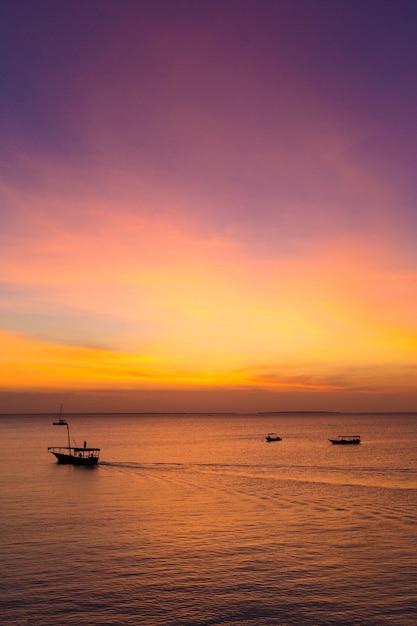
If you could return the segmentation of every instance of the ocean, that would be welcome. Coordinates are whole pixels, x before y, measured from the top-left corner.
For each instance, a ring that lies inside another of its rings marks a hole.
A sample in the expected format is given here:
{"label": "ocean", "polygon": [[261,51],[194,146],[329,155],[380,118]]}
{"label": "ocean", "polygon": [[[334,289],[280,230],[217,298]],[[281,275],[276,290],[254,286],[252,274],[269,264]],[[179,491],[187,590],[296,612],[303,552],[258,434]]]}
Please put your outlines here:
{"label": "ocean", "polygon": [[[8,626],[43,625],[234,626],[308,626],[331,625],[414,626],[417,622],[417,532],[416,525],[417,481],[417,414],[318,414],[200,415],[66,415],[77,444],[101,447],[100,464],[92,468],[59,465],[46,448],[66,444],[66,429],[52,426],[54,415],[0,416],[0,455],[1,541],[0,612],[2,623]],[[332,446],[327,439],[357,433],[363,438],[360,446]],[[267,444],[264,436],[274,430],[283,440]]]}

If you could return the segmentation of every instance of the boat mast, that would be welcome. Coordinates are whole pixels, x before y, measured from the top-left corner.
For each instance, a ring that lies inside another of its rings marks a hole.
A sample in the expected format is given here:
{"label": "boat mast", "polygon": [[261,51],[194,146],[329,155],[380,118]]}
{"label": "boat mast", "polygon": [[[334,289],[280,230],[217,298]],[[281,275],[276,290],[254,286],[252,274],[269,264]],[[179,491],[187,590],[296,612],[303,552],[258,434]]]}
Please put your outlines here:
{"label": "boat mast", "polygon": [[69,426],[67,422],[66,424],[67,429],[68,443],[68,448],[70,448],[70,435]]}

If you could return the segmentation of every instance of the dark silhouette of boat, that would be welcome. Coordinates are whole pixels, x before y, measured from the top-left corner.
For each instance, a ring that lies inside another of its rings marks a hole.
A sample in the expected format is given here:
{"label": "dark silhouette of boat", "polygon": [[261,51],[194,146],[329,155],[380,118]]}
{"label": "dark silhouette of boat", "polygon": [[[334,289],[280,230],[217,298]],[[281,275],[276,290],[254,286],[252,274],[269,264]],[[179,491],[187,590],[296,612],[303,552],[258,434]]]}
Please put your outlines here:
{"label": "dark silhouette of boat", "polygon": [[329,439],[330,442],[335,445],[357,445],[361,443],[361,440],[359,435],[354,435],[356,436],[340,436],[336,439]]}
{"label": "dark silhouette of boat", "polygon": [[62,417],[62,403],[60,409],[58,416],[54,422],[53,421],[53,425],[67,425],[67,423]]}
{"label": "dark silhouette of boat", "polygon": [[266,437],[266,440],[267,442],[280,441],[283,439],[280,437],[275,433],[268,433]]}
{"label": "dark silhouette of boat", "polygon": [[66,426],[67,430],[68,446],[52,447],[48,447],[48,451],[56,457],[59,464],[66,464],[88,466],[93,466],[97,464],[99,460],[100,448],[94,448],[88,447],[85,440],[83,447],[71,446],[71,440],[69,426],[66,420],[62,418],[62,405],[59,417],[53,424],[59,426]]}

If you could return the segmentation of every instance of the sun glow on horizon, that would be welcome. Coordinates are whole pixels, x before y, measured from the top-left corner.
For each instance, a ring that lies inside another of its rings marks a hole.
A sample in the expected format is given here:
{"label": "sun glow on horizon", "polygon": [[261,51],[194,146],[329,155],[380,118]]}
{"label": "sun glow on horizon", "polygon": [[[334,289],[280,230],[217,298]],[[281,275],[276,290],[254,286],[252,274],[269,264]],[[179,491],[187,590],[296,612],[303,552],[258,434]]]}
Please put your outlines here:
{"label": "sun glow on horizon", "polygon": [[[238,16],[211,4],[196,11],[181,5],[177,18],[170,11],[140,3],[86,10],[82,15],[67,2],[54,29],[45,32],[45,7],[36,4],[29,13],[10,10],[4,42],[6,54],[2,104],[4,108],[1,151],[3,174],[0,178],[1,227],[0,336],[2,343],[0,391],[80,389],[224,390],[258,390],[260,395],[292,393],[385,394],[389,390],[408,405],[417,381],[417,275],[414,153],[411,129],[416,115],[408,94],[415,76],[410,51],[415,42],[395,11],[385,7],[377,15],[389,29],[397,18],[396,54],[387,53],[378,29],[362,34],[363,9],[347,9],[304,12],[295,2],[286,8],[267,2],[263,8],[243,2]],[[391,59],[381,74],[373,70],[379,58]],[[28,32],[28,54],[22,54],[21,34]],[[345,39],[346,17],[354,39]],[[354,55],[350,41],[358,42]],[[66,23],[75,24],[69,35]]]}
{"label": "sun glow on horizon", "polygon": [[[174,226],[168,218],[119,210],[117,215],[108,208],[96,215],[98,228],[81,232],[56,218],[50,228],[38,227],[38,235],[11,250],[4,265],[4,286],[10,285],[8,297],[4,299],[3,364],[2,389],[117,388],[121,389],[162,388],[257,388],[261,390],[313,390],[380,389],[405,387],[416,363],[417,331],[411,312],[417,307],[416,274],[386,267],[387,240],[370,248],[360,237],[342,237],[330,245],[319,240],[289,252],[261,255],[229,234],[216,237],[182,225]],[[390,296],[394,290],[398,296],[393,302]]]}

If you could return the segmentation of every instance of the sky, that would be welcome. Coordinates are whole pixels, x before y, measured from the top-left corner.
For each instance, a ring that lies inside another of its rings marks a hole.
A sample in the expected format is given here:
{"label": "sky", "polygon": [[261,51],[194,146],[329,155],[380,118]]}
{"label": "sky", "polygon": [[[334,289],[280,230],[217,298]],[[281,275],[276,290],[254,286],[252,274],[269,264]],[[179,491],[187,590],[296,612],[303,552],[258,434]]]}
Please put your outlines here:
{"label": "sky", "polygon": [[62,3],[48,0],[2,0],[0,12],[0,412],[54,412],[63,401],[67,411],[417,411],[417,217],[416,194],[417,4],[412,0],[81,0]]}

